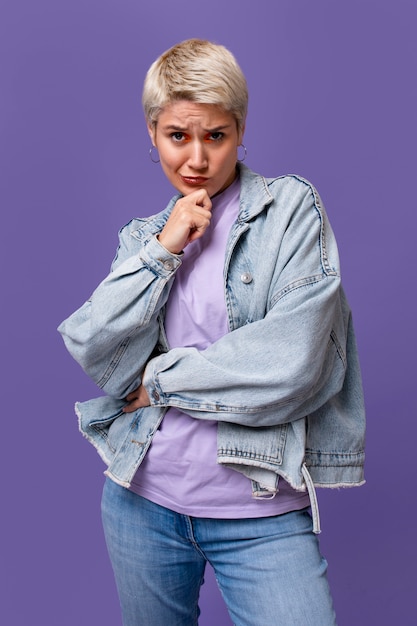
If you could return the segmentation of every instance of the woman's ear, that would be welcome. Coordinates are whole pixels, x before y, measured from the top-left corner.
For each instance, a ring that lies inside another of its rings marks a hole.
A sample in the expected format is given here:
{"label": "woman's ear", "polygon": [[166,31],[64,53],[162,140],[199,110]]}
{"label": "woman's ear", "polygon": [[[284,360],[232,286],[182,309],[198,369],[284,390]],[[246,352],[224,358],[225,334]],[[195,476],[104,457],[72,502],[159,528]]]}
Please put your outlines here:
{"label": "woman's ear", "polygon": [[238,134],[239,146],[242,143],[245,130],[245,124],[243,124]]}
{"label": "woman's ear", "polygon": [[156,125],[155,123],[153,124],[149,122],[147,122],[147,129],[153,146],[156,146]]}

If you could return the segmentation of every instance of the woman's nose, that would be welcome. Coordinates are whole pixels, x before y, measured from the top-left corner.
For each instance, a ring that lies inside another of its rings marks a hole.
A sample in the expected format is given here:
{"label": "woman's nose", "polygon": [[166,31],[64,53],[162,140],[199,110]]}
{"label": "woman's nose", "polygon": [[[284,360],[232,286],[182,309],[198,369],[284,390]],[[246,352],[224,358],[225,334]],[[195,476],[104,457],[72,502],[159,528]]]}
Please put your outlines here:
{"label": "woman's nose", "polygon": [[189,164],[191,168],[198,169],[202,169],[208,166],[207,154],[203,142],[195,141],[190,144]]}

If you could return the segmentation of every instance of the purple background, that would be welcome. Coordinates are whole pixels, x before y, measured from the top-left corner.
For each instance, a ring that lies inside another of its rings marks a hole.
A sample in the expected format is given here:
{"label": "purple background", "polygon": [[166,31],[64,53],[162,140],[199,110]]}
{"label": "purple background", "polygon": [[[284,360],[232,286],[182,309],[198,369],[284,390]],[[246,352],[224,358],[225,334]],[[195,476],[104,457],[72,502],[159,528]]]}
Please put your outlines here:
{"label": "purple background", "polygon": [[[368,409],[367,485],[360,489],[319,493],[323,530],[320,544],[330,563],[330,575],[340,626],[384,626],[417,624],[415,604],[416,572],[415,366],[416,288],[415,274],[416,226],[416,12],[412,1],[257,0],[166,1],[116,0],[0,0],[0,187],[2,226],[2,398],[1,583],[0,622],[8,626],[120,626],[118,603],[101,530],[99,510],[103,465],[91,446],[78,435],[73,402],[96,395],[96,389],[67,354],[55,329],[59,322],[84,301],[109,268],[117,243],[117,229],[135,215],[147,215],[163,208],[173,192],[148,157],[149,144],[140,107],[142,79],[150,63],[171,44],[194,35],[224,43],[235,53],[247,77],[250,91],[250,109],[245,140],[249,166],[266,175],[296,172],[312,180],[321,193],[339,241],[345,286],[354,310]],[[225,626],[231,624],[209,571],[202,595],[202,626]]]}

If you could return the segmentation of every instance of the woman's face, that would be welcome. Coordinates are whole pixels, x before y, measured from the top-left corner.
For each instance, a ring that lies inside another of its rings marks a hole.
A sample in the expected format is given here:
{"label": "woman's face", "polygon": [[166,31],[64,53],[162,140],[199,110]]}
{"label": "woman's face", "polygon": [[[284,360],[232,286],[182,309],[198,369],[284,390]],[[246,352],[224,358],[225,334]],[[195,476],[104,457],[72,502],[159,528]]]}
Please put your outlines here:
{"label": "woman's face", "polygon": [[204,188],[211,197],[227,188],[233,181],[236,175],[237,148],[241,142],[242,134],[238,132],[235,117],[217,105],[196,103],[184,100],[167,105],[160,114],[155,127],[147,126],[153,144],[157,147],[162,168],[169,181],[184,196],[197,189]]}

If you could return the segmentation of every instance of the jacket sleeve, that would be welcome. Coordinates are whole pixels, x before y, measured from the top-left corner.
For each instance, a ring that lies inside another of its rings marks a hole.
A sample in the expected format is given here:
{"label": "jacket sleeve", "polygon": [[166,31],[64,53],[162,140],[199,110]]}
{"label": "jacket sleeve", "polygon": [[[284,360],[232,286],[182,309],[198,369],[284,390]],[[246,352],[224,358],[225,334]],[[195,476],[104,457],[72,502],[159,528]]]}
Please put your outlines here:
{"label": "jacket sleeve", "polygon": [[[262,233],[261,250],[273,245],[278,249],[274,272],[270,286],[267,312],[260,318],[231,331],[202,352],[192,348],[175,348],[151,360],[146,367],[143,383],[154,406],[176,406],[194,418],[230,422],[250,426],[268,426],[299,419],[318,409],[339,392],[343,385],[346,369],[346,339],[350,313],[341,287],[336,243],[325,214],[317,204],[315,195],[309,191],[290,216],[276,242],[270,243],[272,229],[267,225]],[[262,258],[257,270],[262,274]]]}
{"label": "jacket sleeve", "polygon": [[135,241],[136,250],[133,245],[129,227],[125,227],[120,233],[120,240],[117,257],[113,263],[112,270],[93,293],[90,299],[61,324],[58,328],[70,353],[92,379],[111,396],[122,398],[139,385],[143,369],[156,346],[159,334],[158,316],[167,299],[175,272],[181,263],[181,255],[171,255],[153,235],[144,245]]}
{"label": "jacket sleeve", "polygon": [[[341,343],[332,323],[341,308],[338,279],[327,277],[297,289],[282,302],[277,303],[264,319],[244,326],[224,336],[206,350],[200,352],[194,348],[176,348],[151,360],[146,368],[143,382],[154,406],[176,406],[194,418],[232,422],[250,426],[267,426],[295,420],[314,412],[339,392],[343,385],[346,367],[345,346]],[[294,332],[295,317],[298,323],[298,330]]]}

